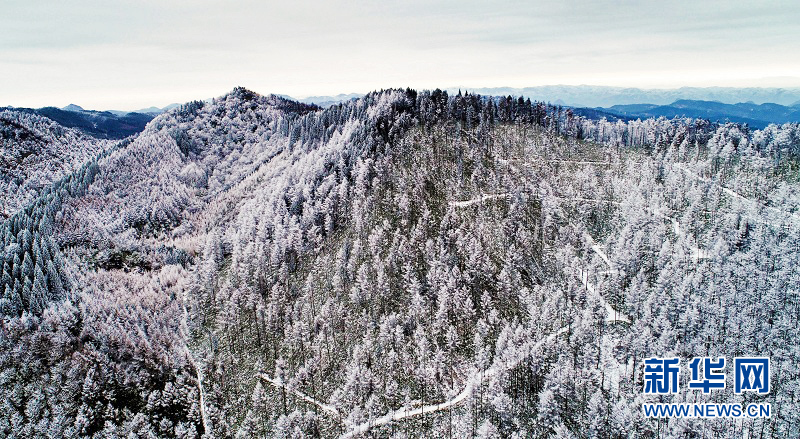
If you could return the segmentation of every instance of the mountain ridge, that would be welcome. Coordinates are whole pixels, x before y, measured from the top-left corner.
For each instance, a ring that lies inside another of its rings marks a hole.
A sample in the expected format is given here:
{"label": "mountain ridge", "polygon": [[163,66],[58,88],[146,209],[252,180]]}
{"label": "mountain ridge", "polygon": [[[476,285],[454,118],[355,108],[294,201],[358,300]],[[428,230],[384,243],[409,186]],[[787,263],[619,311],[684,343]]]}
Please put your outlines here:
{"label": "mountain ridge", "polygon": [[108,111],[99,111],[85,110],[71,103],[68,110],[54,107],[45,107],[37,109],[26,108],[6,107],[7,110],[17,111],[46,117],[67,128],[74,128],[90,136],[101,139],[119,140],[132,135],[139,134],[155,115],[130,112],[123,115],[118,115]]}
{"label": "mountain ridge", "polygon": [[454,93],[458,90],[473,92],[484,95],[503,95],[522,96],[542,101],[550,101],[563,100],[565,105],[581,107],[608,107],[616,105],[651,103],[665,105],[680,99],[705,100],[717,100],[721,102],[731,104],[750,101],[757,103],[773,102],[783,105],[794,105],[800,98],[800,87],[781,88],[769,87],[684,87],[673,89],[647,89],[631,87],[623,87],[580,85],[550,85],[518,88],[508,87],[448,87],[447,91]]}

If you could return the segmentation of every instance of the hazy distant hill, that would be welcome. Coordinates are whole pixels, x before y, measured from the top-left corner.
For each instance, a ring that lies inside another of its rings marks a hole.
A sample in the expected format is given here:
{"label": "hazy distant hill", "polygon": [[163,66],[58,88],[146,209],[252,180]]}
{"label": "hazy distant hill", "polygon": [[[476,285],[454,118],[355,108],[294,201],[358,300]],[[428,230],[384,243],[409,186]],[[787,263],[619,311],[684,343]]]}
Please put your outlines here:
{"label": "hazy distant hill", "polygon": [[65,127],[77,129],[86,134],[96,138],[105,139],[121,139],[141,132],[144,128],[153,118],[155,114],[132,113],[116,114],[109,111],[99,111],[85,110],[79,106],[71,104],[61,109],[54,107],[46,107],[38,109],[22,108],[15,108],[9,107],[8,109],[46,117]]}
{"label": "hazy distant hill", "polygon": [[325,108],[335,104],[360,98],[365,95],[360,93],[350,93],[348,94],[340,94],[333,96],[312,96],[301,99],[297,99],[287,95],[277,95],[283,98],[294,100],[306,104],[313,104]]}
{"label": "hazy distant hill", "polygon": [[[109,110],[105,110],[111,113],[118,116],[122,116],[133,113],[136,113],[152,115],[154,116],[170,110],[180,106],[180,104],[174,103],[161,108],[153,106],[137,110],[131,111]],[[62,108],[67,110],[67,107]]]}
{"label": "hazy distant hill", "polygon": [[724,104],[720,102],[692,100],[678,100],[669,105],[641,104],[617,105],[607,108],[600,108],[596,110],[607,112],[620,117],[637,118],[643,119],[664,116],[668,118],[681,117],[701,118],[713,121],[728,121],[747,124],[755,128],[763,128],[772,123],[780,124],[800,121],[800,108],[769,103],[759,105],[751,103]]}
{"label": "hazy distant hill", "polygon": [[[775,103],[783,105],[796,105],[800,100],[800,88],[756,88],[712,87],[684,87],[676,89],[648,89],[582,85],[577,86],[559,85],[520,88],[501,87],[493,88],[461,88],[462,91],[469,91],[484,95],[501,95],[524,96],[535,100],[555,102],[562,101],[565,105],[587,107],[610,107],[616,105],[649,103],[659,105],[666,105],[681,99],[713,101],[731,104],[743,102],[766,103]],[[447,89],[451,92],[457,92],[459,87]]]}

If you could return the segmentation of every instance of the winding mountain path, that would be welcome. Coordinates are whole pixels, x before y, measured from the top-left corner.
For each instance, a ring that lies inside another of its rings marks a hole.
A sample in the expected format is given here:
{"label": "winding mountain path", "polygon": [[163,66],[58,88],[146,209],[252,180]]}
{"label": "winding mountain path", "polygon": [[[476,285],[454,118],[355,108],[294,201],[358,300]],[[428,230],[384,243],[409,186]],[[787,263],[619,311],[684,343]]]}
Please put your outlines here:
{"label": "winding mountain path", "polygon": [[259,373],[258,377],[274,387],[278,388],[282,388],[288,391],[297,397],[305,401],[318,407],[322,410],[332,415],[337,418],[341,418],[341,415],[336,408],[331,405],[318,400],[288,385],[281,380],[273,378],[264,373]]}
{"label": "winding mountain path", "polygon": [[[487,379],[503,371],[511,369],[520,363],[525,357],[513,360],[507,363],[496,364],[483,371],[474,370],[462,390],[451,398],[438,404],[431,404],[415,408],[405,407],[389,412],[382,416],[352,427],[351,430],[342,435],[339,439],[348,439],[364,433],[375,427],[389,424],[389,423],[427,414],[447,410],[462,403]],[[530,353],[538,349],[547,343],[551,342],[558,336],[568,332],[569,327],[562,328],[535,343],[529,342],[522,346],[518,351]]]}
{"label": "winding mountain path", "polygon": [[205,393],[203,385],[203,370],[194,357],[189,348],[189,343],[188,318],[189,314],[186,304],[187,298],[185,292],[182,302],[183,313],[181,324],[181,329],[184,339],[183,347],[186,355],[190,363],[196,371],[197,384],[199,393],[199,405],[202,422],[205,434],[213,438],[212,424],[207,414],[205,400]]}
{"label": "winding mountain path", "polygon": [[716,182],[711,179],[701,176],[690,170],[685,166],[676,163],[673,166],[683,171],[688,175],[696,180],[708,183],[721,189],[722,192],[732,197],[752,204],[763,208],[771,212],[781,215],[785,215],[792,220],[796,226],[800,225],[800,214],[785,211],[785,210],[770,206],[761,201],[752,199],[744,196],[735,191]]}
{"label": "winding mountain path", "polygon": [[511,195],[507,193],[503,193],[501,194],[489,194],[474,198],[469,200],[461,201],[452,201],[448,203],[450,206],[459,207],[467,207],[475,204],[479,204],[491,199],[506,198]]}
{"label": "winding mountain path", "polygon": [[[535,343],[529,342],[520,347],[517,351],[529,353],[522,357],[518,357],[506,362],[498,361],[491,367],[483,371],[473,370],[461,391],[450,398],[437,404],[430,404],[419,407],[411,407],[405,406],[387,413],[380,417],[371,419],[363,423],[350,427],[348,431],[339,437],[342,439],[348,439],[367,432],[373,428],[389,424],[389,423],[450,409],[461,404],[468,399],[483,382],[503,371],[511,369],[516,366],[529,355],[546,344],[551,342],[557,337],[569,331],[569,327],[565,326]],[[331,405],[316,399],[290,386],[278,379],[273,378],[264,373],[260,373],[256,376],[274,387],[285,389],[297,397],[320,408],[325,412],[341,420],[342,416],[336,408]]]}

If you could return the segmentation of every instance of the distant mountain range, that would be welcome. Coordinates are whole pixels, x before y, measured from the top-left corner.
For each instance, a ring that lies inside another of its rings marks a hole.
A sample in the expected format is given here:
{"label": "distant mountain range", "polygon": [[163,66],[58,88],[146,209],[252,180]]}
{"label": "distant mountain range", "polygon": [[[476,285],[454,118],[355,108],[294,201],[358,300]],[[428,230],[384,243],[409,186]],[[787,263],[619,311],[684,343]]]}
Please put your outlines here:
{"label": "distant mountain range", "polygon": [[[762,128],[772,123],[800,122],[800,88],[772,88],[686,87],[678,89],[647,89],[581,85],[577,86],[556,85],[521,88],[500,87],[494,88],[447,88],[448,93],[466,92],[494,96],[523,96],[536,101],[550,102],[573,108],[576,114],[593,119],[605,118],[612,121],[621,120],[644,119],[652,117],[686,117],[745,123],[754,128]],[[36,109],[7,107],[7,108],[47,117],[64,126],[77,129],[96,138],[105,139],[120,139],[139,133],[156,116],[181,105],[176,103],[159,108],[154,106],[130,112],[114,110],[99,111],[87,110],[76,104],[71,104],[61,108],[47,107]],[[314,104],[323,108],[362,97],[358,92],[328,96],[312,96],[300,99],[285,95],[277,96],[307,104]]]}
{"label": "distant mountain range", "polygon": [[[721,87],[685,87],[677,89],[647,89],[583,85],[579,86],[554,85],[522,88],[499,87],[495,88],[447,88],[448,93],[455,94],[460,91],[495,96],[524,96],[534,100],[549,102],[573,107],[576,114],[595,119],[605,117],[610,120],[627,120],[662,116],[670,118],[679,117],[703,118],[715,121],[728,121],[748,124],[754,128],[762,128],[771,123],[800,122],[800,88],[743,88]],[[306,103],[319,105],[323,108],[363,96],[355,93],[330,96],[314,96],[302,99],[295,99],[289,96],[284,97]]]}
{"label": "distant mountain range", "polygon": [[766,103],[759,105],[750,102],[746,103],[728,104],[713,101],[691,100],[678,100],[668,105],[642,104],[616,105],[606,108],[598,107],[593,110],[610,114],[619,118],[627,119],[659,117],[663,116],[669,118],[681,117],[700,118],[715,121],[727,121],[747,124],[754,128],[763,128],[772,123],[780,124],[800,121],[800,103],[796,103],[792,106],[787,106],[771,103]]}
{"label": "distant mountain range", "polygon": [[93,137],[101,139],[121,139],[141,132],[147,124],[159,113],[151,112],[141,113],[135,112],[98,111],[86,110],[74,103],[62,108],[48,107],[36,109],[7,107],[7,109],[46,117],[68,128],[75,128]]}
{"label": "distant mountain range", "polygon": [[277,95],[281,97],[307,104],[314,104],[324,108],[326,108],[338,103],[360,98],[365,95],[361,93],[350,93],[348,94],[340,94],[333,96],[312,96],[301,99],[299,99],[286,95]]}
{"label": "distant mountain range", "polygon": [[524,96],[534,100],[551,102],[576,107],[610,107],[615,105],[640,104],[667,105],[679,100],[691,100],[714,101],[729,104],[752,102],[756,104],[773,103],[790,106],[800,103],[800,88],[744,88],[722,87],[684,87],[676,89],[647,89],[582,85],[576,86],[558,85],[523,88],[512,88],[508,87],[488,88],[453,87],[446,90],[450,93],[456,93],[460,90],[483,95],[504,96]]}
{"label": "distant mountain range", "polygon": [[[182,104],[174,103],[161,108],[153,106],[133,111],[106,110],[109,112],[119,116],[123,116],[127,114],[134,113],[156,115],[160,114],[169,110],[180,106]],[[81,111],[87,111],[76,105],[72,104],[62,109],[66,109],[69,107],[75,107]]]}
{"label": "distant mountain range", "polygon": [[[646,90],[631,88],[580,86],[546,86],[521,89],[503,88],[475,89],[447,89],[450,94],[467,91],[484,95],[503,96],[524,96],[536,100],[550,102],[573,107],[575,114],[594,119],[605,118],[612,121],[621,120],[644,119],[652,117],[686,117],[707,119],[712,121],[746,123],[754,128],[763,128],[772,123],[800,122],[800,89],[788,89],[690,88],[671,90]],[[352,93],[333,96],[316,96],[298,100],[303,103],[314,104],[326,108],[334,104],[358,98],[360,94]],[[704,99],[691,99],[687,97],[701,97]],[[764,102],[757,105],[756,100]],[[593,105],[604,102],[609,104]],[[580,102],[591,103],[586,105]]]}
{"label": "distant mountain range", "polygon": [[173,108],[179,107],[182,104],[174,103],[161,108],[153,106],[150,107],[132,111],[110,110],[102,110],[98,111],[94,110],[87,110],[80,106],[75,104],[70,104],[64,107],[60,108],[61,110],[74,112],[94,114],[95,113],[102,113],[106,112],[111,113],[117,116],[123,116],[134,113],[141,114],[157,115],[167,111]]}

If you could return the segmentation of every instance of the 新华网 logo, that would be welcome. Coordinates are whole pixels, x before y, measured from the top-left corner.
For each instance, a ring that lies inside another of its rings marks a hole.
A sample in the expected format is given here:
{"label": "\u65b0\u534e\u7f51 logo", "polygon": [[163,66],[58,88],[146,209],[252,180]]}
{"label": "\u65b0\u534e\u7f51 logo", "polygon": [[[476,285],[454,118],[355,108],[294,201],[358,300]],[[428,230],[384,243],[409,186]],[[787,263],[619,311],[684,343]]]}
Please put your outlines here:
{"label": "\u65b0\u534e\u7f51 logo", "polygon": [[[669,358],[658,358],[653,357],[644,360],[644,394],[665,394],[678,393],[680,389],[680,359],[675,357]],[[764,394],[769,393],[769,358],[761,357],[736,357],[733,362],[733,373],[734,393],[739,394],[749,391]],[[705,393],[709,393],[713,390],[720,390],[725,389],[727,376],[725,371],[727,363],[724,357],[715,358],[709,357],[696,357],[688,362],[691,378],[688,383],[688,388],[694,390],[701,390]]]}

